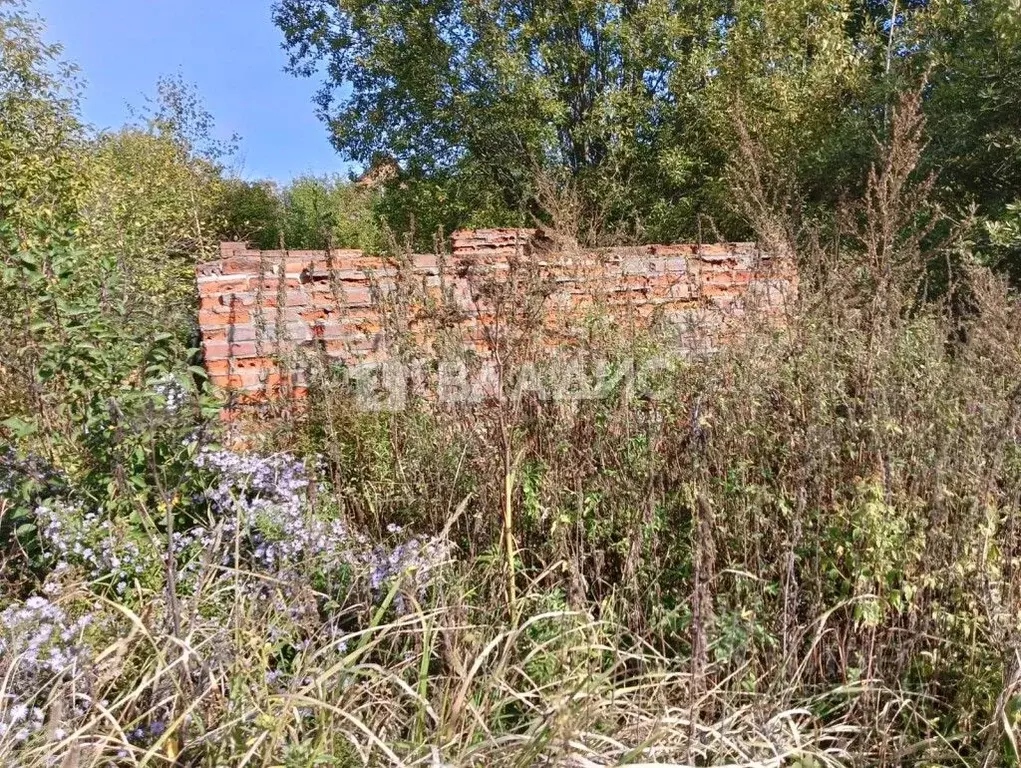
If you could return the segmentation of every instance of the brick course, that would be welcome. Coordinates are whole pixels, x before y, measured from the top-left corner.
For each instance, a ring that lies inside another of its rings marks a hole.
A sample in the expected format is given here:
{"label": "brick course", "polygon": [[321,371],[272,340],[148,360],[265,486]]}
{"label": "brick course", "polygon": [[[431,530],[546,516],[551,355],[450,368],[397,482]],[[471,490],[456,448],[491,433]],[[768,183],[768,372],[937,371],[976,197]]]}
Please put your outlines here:
{"label": "brick course", "polygon": [[583,341],[586,321],[593,313],[605,313],[624,328],[650,330],[654,325],[673,333],[677,346],[688,352],[711,350],[738,332],[750,314],[778,322],[797,292],[797,276],[789,260],[761,252],[755,243],[653,245],[588,251],[553,239],[541,231],[518,229],[479,229],[454,233],[449,254],[411,254],[394,260],[357,251],[258,251],[236,242],[221,243],[220,258],[197,266],[198,314],[206,368],[212,384],[247,395],[302,394],[306,382],[302,357],[311,353],[337,359],[350,366],[387,359],[391,338],[386,331],[398,316],[404,319],[405,333],[426,348],[435,347],[439,336],[455,339],[460,347],[488,355],[493,330],[516,291],[542,294],[541,344],[548,349]]}

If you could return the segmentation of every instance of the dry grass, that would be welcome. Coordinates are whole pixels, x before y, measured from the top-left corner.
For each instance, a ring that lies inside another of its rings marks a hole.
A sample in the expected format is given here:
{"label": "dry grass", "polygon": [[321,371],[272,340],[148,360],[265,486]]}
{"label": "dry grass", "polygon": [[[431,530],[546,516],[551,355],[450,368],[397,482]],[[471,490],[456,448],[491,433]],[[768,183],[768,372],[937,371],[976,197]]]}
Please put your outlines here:
{"label": "dry grass", "polygon": [[[503,766],[723,765],[760,766],[1017,764],[1021,582],[1021,344],[1021,310],[1004,281],[963,259],[959,240],[934,241],[943,221],[925,201],[929,182],[914,178],[921,132],[917,98],[904,101],[862,201],[833,222],[812,222],[790,210],[792,194],[767,188],[768,162],[746,133],[745,211],[767,241],[792,253],[802,265],[802,299],[783,332],[751,322],[746,336],[712,359],[670,361],[642,392],[620,386],[603,399],[564,403],[528,397],[444,407],[414,400],[400,412],[360,412],[345,387],[322,387],[279,440],[287,448],[324,458],[323,480],[309,506],[381,541],[394,524],[443,540],[452,556],[422,590],[397,581],[386,595],[336,587],[310,565],[282,575],[204,563],[196,592],[179,594],[157,579],[115,600],[94,581],[70,578],[59,598],[69,615],[91,609],[103,617],[88,633],[95,662],[40,689],[49,720],[46,735],[23,747],[10,732],[0,738],[3,765]],[[953,275],[940,299],[933,299],[931,266],[945,256]],[[510,310],[493,338],[528,338]],[[8,692],[18,660],[0,656],[0,695]],[[588,351],[611,361],[630,352],[612,343]],[[94,706],[76,719],[67,714],[86,694]],[[132,731],[156,722],[166,729],[137,738]],[[539,290],[516,308],[531,313]]]}
{"label": "dry grass", "polygon": [[[475,572],[448,581],[446,588],[459,603],[422,606],[396,619],[369,621],[363,629],[345,634],[342,642],[318,637],[295,659],[290,685],[275,691],[263,681],[271,670],[262,642],[265,629],[252,619],[259,612],[242,599],[229,614],[189,622],[181,642],[158,630],[160,617],[109,602],[105,607],[120,636],[99,653],[95,664],[50,693],[51,735],[60,724],[52,721],[57,703],[87,689],[102,703],[72,731],[12,756],[13,739],[0,740],[0,756],[23,765],[395,765],[678,765],[701,764],[762,766],[842,764],[857,729],[820,721],[808,699],[797,706],[785,696],[731,696],[721,687],[691,698],[692,680],[683,660],[666,656],[646,644],[627,640],[623,628],[566,609],[541,610],[546,595],[525,590],[521,597],[530,610],[518,627],[489,622],[478,608],[460,602],[485,575]],[[222,607],[225,592],[247,593],[244,584],[256,575],[236,572],[218,577],[196,601]],[[167,720],[167,731],[142,745],[128,736],[138,723]],[[715,710],[714,719],[693,719],[693,712]]]}

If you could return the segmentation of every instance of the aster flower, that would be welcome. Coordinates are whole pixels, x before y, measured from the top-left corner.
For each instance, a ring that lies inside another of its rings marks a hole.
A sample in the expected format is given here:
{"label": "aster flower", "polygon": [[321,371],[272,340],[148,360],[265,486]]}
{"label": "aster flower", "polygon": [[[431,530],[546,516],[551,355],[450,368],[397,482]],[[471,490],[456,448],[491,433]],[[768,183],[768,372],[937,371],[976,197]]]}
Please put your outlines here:
{"label": "aster flower", "polygon": [[87,614],[72,620],[60,606],[41,596],[33,596],[24,602],[10,605],[0,613],[0,676],[5,679],[5,688],[0,697],[0,737],[10,735],[18,743],[24,742],[43,729],[44,712],[34,704],[45,699],[45,694],[54,683],[65,676],[74,676],[88,658],[87,650],[81,642],[82,634],[93,618]]}

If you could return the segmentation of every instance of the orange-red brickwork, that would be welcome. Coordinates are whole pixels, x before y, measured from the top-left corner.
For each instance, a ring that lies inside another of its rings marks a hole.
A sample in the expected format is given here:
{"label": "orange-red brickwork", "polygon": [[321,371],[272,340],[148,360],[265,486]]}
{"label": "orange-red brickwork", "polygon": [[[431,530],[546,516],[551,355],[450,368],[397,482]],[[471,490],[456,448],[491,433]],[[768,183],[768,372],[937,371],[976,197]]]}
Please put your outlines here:
{"label": "orange-red brickwork", "polygon": [[399,258],[372,256],[356,250],[318,251],[256,251],[239,242],[221,243],[219,259],[198,265],[199,321],[206,369],[213,384],[252,397],[258,393],[299,395],[305,391],[306,375],[300,360],[312,354],[334,358],[350,366],[387,359],[393,313],[405,316],[407,336],[428,347],[438,334],[459,339],[461,347],[484,354],[501,315],[499,284],[517,291],[541,291],[543,304],[544,344],[548,347],[569,346],[585,337],[585,319],[597,311],[608,313],[628,328],[657,326],[674,331],[677,346],[685,352],[710,350],[734,336],[749,316],[781,319],[797,293],[797,274],[787,259],[763,252],[753,243],[655,245],[588,250],[553,239],[539,230],[482,229],[455,232],[449,255],[413,254]]}

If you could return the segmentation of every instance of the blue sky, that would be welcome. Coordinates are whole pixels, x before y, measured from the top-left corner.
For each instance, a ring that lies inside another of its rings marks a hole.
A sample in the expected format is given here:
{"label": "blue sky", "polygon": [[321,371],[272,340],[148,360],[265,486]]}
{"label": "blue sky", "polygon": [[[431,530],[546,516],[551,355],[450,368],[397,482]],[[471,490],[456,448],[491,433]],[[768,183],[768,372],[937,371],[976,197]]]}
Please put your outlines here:
{"label": "blue sky", "polygon": [[85,82],[83,110],[85,120],[98,128],[118,127],[130,118],[127,104],[142,105],[145,95],[153,95],[158,77],[179,74],[196,86],[224,139],[235,132],[242,137],[237,173],[246,178],[270,178],[281,182],[303,173],[347,172],[348,167],[330,146],[325,126],[316,118],[312,98],[318,83],[282,72],[287,56],[280,46],[282,35],[271,22],[271,0],[33,0],[29,7],[47,22],[47,41],[63,43],[65,58],[79,66]]}

